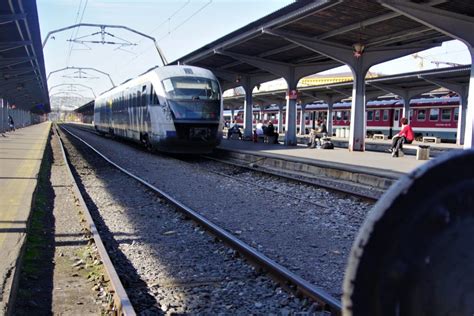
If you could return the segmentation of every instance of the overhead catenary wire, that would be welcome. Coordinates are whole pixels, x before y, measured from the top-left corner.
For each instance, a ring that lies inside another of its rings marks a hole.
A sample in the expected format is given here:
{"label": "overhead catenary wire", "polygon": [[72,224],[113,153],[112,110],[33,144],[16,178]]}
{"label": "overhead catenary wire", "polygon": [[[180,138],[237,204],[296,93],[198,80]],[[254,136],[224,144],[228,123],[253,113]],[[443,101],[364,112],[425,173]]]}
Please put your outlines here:
{"label": "overhead catenary wire", "polygon": [[[85,11],[87,7],[88,3],[88,0],[85,0],[85,3],[83,8],[82,9],[82,13],[80,13],[82,5],[83,0],[80,0],[79,6],[76,15],[75,24],[81,23],[84,17]],[[76,37],[79,31],[79,28],[75,29],[77,30],[73,30],[69,39],[70,43],[69,47],[69,51],[67,55],[66,66],[69,66],[70,59],[72,52],[74,44],[75,43],[71,40]],[[79,19],[79,15],[81,16]]]}
{"label": "overhead catenary wire", "polygon": [[[168,36],[191,20],[194,17],[202,11],[213,2],[213,0],[209,0],[209,1],[200,7],[171,30],[170,30],[163,36],[156,40],[158,42]],[[149,46],[147,46],[144,50],[134,56],[133,58],[129,59],[127,63],[121,64],[130,66],[134,62],[142,55],[146,52],[148,51]],[[166,19],[165,21],[162,25],[168,21]],[[175,12],[174,14],[175,16],[177,12]],[[123,68],[122,69],[126,69],[127,67]],[[122,71],[121,73],[123,73],[123,70]],[[184,6],[181,7],[184,8]]]}

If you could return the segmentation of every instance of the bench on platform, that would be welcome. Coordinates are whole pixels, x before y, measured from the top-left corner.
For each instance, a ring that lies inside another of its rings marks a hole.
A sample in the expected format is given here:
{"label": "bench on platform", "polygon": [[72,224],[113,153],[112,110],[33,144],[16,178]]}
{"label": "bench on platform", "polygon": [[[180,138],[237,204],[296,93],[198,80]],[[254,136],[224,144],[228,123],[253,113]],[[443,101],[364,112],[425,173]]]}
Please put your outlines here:
{"label": "bench on platform", "polygon": [[238,133],[232,133],[228,139],[235,140],[239,140],[240,138]]}
{"label": "bench on platform", "polygon": [[435,143],[439,143],[441,142],[440,138],[431,136],[425,136],[422,138],[422,142],[424,143],[431,142]]}
{"label": "bench on platform", "polygon": [[277,136],[276,135],[272,136],[266,136],[265,134],[264,139],[264,143],[275,144],[276,140],[277,140]]}
{"label": "bench on platform", "polygon": [[387,139],[387,135],[381,134],[375,134],[371,137],[375,140],[378,139],[385,140]]}
{"label": "bench on platform", "polygon": [[[419,160],[428,160],[430,155],[430,146],[428,145],[420,145],[408,144],[404,144],[403,147],[405,149],[412,149],[416,150],[416,159]],[[403,151],[400,151],[399,153],[399,157],[403,157]]]}

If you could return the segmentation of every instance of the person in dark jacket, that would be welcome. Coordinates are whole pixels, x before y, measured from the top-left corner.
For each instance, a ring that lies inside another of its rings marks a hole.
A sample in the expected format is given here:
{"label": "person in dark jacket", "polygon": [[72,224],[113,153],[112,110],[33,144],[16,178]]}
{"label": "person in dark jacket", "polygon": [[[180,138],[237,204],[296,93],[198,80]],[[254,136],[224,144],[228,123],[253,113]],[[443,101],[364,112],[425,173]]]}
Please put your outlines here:
{"label": "person in dark jacket", "polygon": [[14,121],[11,115],[8,115],[8,119],[10,130],[11,131],[15,131]]}
{"label": "person in dark jacket", "polygon": [[269,121],[267,128],[265,130],[265,136],[270,137],[274,137],[274,144],[278,144],[278,140],[279,134],[276,132],[273,124],[272,121]]}

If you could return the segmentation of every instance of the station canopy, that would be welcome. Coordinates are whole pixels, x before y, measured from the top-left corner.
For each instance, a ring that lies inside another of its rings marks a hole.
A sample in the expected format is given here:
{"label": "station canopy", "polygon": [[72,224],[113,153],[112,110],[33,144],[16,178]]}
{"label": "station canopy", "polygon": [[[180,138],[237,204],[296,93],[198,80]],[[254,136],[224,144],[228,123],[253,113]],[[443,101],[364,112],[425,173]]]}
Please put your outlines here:
{"label": "station canopy", "polygon": [[[406,91],[416,91],[414,97],[441,88],[435,82],[449,82],[459,85],[468,85],[470,76],[470,65],[461,66],[392,75],[366,79],[366,91],[367,101],[373,100],[383,95],[394,94],[391,90]],[[345,82],[321,85],[307,86],[299,88],[299,100],[304,104],[310,104],[318,101],[325,100],[326,96],[331,96],[335,102],[351,97],[353,84],[352,80]],[[281,104],[285,103],[286,89],[277,89],[270,91],[263,91],[254,93],[254,99],[256,103],[264,105]],[[224,103],[226,108],[237,108],[242,107],[245,95],[235,95],[224,98]]]}
{"label": "station canopy", "polygon": [[[338,1],[308,1],[302,0],[293,3],[275,12],[249,24],[198,49],[176,60],[174,64],[186,64],[208,68],[217,75],[224,90],[243,85],[245,78],[252,78],[254,85],[282,77],[281,70],[290,67],[301,70],[299,78],[343,65],[334,58],[300,43],[310,43],[363,54],[369,50],[389,53],[396,51],[400,54],[395,58],[440,45],[444,42],[453,39],[444,34],[387,8],[380,1],[368,0]],[[474,1],[418,1],[450,12],[474,15]]]}
{"label": "station canopy", "polygon": [[36,1],[9,0],[11,1],[0,1],[0,97],[16,108],[39,113],[45,113],[50,112],[49,97],[45,72],[44,61],[36,3]]}

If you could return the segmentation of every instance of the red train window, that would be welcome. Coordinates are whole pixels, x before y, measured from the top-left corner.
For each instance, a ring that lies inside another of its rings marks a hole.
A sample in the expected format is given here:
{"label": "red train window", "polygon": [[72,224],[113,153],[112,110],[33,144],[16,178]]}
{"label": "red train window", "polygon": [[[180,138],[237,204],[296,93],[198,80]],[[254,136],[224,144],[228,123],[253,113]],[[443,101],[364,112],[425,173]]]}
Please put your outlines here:
{"label": "red train window", "polygon": [[450,121],[451,119],[451,111],[452,113],[451,109],[441,109],[441,120],[444,121]]}
{"label": "red train window", "polygon": [[373,111],[367,111],[367,121],[372,121],[373,119]]}
{"label": "red train window", "polygon": [[432,121],[438,121],[439,119],[439,109],[430,109],[429,120]]}
{"label": "red train window", "polygon": [[375,110],[375,121],[379,121],[380,119],[380,111],[379,110]]}

